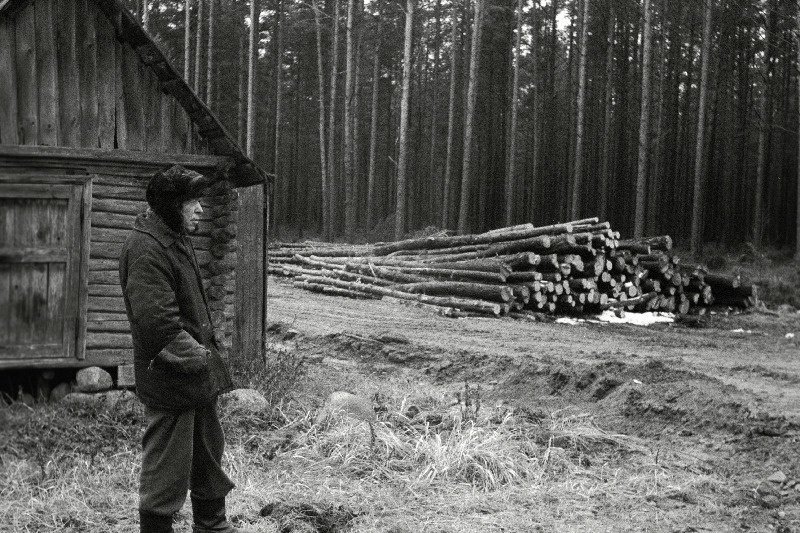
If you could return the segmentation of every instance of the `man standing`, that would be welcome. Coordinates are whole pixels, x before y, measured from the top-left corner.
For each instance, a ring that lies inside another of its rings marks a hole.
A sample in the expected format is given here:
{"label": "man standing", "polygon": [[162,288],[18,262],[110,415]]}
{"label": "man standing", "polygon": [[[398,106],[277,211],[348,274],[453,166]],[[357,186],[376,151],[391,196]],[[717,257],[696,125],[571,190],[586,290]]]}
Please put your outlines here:
{"label": "man standing", "polygon": [[139,493],[140,528],[142,533],[172,533],[172,517],[183,505],[190,489],[195,533],[218,532],[231,533],[236,531],[226,519],[225,498],[234,485],[222,469],[224,437],[217,413],[217,396],[232,388],[231,376],[220,355],[193,247],[187,235],[197,229],[202,208],[199,202],[202,190],[211,183],[208,178],[177,165],[153,175],[145,193],[150,209],[137,217],[133,230],[123,246],[119,262],[121,284],[134,345],[134,366],[137,396],[144,403],[147,426],[143,439],[143,454]]}

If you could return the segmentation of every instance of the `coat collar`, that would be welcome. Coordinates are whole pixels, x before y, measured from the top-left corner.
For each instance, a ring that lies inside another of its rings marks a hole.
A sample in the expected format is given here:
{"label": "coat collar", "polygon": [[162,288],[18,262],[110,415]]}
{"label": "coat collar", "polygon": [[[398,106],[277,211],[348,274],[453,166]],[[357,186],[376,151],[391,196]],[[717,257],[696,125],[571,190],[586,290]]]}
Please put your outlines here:
{"label": "coat collar", "polygon": [[165,248],[170,246],[176,241],[181,240],[181,235],[169,228],[160,216],[149,208],[146,212],[137,216],[134,225],[134,229],[141,232],[146,233],[152,236]]}

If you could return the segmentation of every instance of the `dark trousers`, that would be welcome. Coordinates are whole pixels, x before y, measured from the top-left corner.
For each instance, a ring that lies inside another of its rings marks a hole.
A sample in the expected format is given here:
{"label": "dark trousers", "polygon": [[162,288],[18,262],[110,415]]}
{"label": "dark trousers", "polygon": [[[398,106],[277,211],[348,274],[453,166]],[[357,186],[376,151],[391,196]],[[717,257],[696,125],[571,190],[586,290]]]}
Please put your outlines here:
{"label": "dark trousers", "polygon": [[186,499],[187,491],[191,489],[193,498],[204,500],[224,498],[235,485],[222,470],[221,461],[224,449],[224,437],[217,413],[217,406],[215,401],[200,408],[182,412],[171,412],[145,408],[147,426],[143,439],[143,455],[140,479],[140,510],[160,515],[171,515],[180,510]]}

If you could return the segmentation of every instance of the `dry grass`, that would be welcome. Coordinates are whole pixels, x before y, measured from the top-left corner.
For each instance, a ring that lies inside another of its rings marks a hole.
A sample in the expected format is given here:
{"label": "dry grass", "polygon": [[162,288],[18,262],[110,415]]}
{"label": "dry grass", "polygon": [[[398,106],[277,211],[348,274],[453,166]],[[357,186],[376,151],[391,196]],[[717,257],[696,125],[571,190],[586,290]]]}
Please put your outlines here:
{"label": "dry grass", "polygon": [[[313,412],[287,404],[278,417],[222,413],[228,442],[224,463],[238,487],[229,496],[229,513],[245,532],[272,532],[286,526],[285,520],[260,516],[260,510],[269,503],[305,504],[318,509],[355,514],[348,530],[360,532],[430,532],[555,531],[672,531],[666,526],[690,517],[719,512],[712,502],[698,495],[721,489],[719,480],[709,474],[698,477],[668,466],[663,451],[661,461],[637,439],[604,431],[588,415],[570,410],[556,411],[539,420],[501,407],[483,407],[475,417],[453,402],[451,396],[428,388],[411,393],[411,385],[385,391],[384,411],[375,427],[374,444],[367,424],[345,421],[326,428],[312,427]],[[136,516],[140,434],[143,427],[140,407],[134,402],[83,407],[43,406],[31,410],[17,405],[6,409],[0,438],[0,531],[26,532],[65,531],[93,533],[138,531]],[[676,501],[685,496],[700,502],[687,508],[666,511],[657,507],[664,501]],[[191,519],[188,503],[177,518],[178,531],[188,531]]]}

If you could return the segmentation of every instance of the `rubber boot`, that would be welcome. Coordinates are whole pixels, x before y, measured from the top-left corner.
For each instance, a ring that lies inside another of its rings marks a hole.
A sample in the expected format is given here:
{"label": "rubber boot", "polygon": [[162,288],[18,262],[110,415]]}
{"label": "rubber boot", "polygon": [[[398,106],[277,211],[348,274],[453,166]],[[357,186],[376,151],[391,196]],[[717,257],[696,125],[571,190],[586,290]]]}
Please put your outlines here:
{"label": "rubber boot", "polygon": [[233,527],[228,521],[226,517],[225,498],[221,498],[210,500],[204,500],[191,497],[193,513],[193,533],[239,533],[238,529]]}
{"label": "rubber boot", "polygon": [[139,510],[140,522],[140,533],[173,533],[172,522],[172,515],[159,515],[143,510]]}

